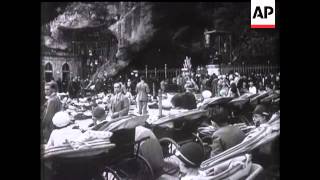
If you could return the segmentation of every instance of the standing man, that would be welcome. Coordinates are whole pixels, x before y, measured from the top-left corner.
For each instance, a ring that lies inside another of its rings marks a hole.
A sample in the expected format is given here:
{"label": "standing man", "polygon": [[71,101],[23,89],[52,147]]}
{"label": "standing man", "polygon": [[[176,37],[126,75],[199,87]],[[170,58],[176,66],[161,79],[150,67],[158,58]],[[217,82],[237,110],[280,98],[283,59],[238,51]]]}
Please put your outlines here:
{"label": "standing man", "polygon": [[148,85],[145,81],[145,77],[143,76],[140,77],[140,82],[138,83],[136,87],[137,97],[138,104],[139,114],[141,114],[145,115],[147,112],[148,93],[150,92],[149,86]]}
{"label": "standing man", "polygon": [[53,116],[58,112],[62,110],[62,103],[61,103],[59,98],[56,93],[57,93],[58,87],[57,83],[53,81],[50,82],[45,84],[45,93],[47,101],[44,105],[44,110],[42,116],[42,134],[44,143],[46,143],[48,140],[52,130],[53,130],[53,126],[52,121]]}
{"label": "standing man", "polygon": [[127,97],[122,93],[122,91],[120,83],[115,83],[114,86],[114,95],[111,99],[110,109],[111,117],[112,119],[117,118],[123,116],[127,116],[129,111],[129,101]]}
{"label": "standing man", "polygon": [[163,93],[164,91],[165,93],[166,84],[165,80],[162,80],[160,83],[160,87]]}
{"label": "standing man", "polygon": [[212,94],[214,97],[219,95],[218,86],[218,82],[219,80],[217,76],[215,76],[217,75],[213,73],[212,78],[211,86]]}

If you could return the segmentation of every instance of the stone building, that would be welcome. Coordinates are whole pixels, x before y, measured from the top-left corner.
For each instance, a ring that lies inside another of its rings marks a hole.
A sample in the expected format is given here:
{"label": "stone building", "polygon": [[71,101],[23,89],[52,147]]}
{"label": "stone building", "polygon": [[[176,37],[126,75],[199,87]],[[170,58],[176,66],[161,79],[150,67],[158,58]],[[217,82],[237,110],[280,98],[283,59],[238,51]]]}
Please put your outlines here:
{"label": "stone building", "polygon": [[43,73],[45,81],[47,82],[53,79],[58,81],[59,77],[62,81],[68,81],[71,77],[80,75],[78,71],[81,71],[81,62],[80,57],[77,57],[71,53],[67,51],[58,50],[54,49],[46,49],[41,51],[43,52],[42,56],[42,64],[44,71]]}

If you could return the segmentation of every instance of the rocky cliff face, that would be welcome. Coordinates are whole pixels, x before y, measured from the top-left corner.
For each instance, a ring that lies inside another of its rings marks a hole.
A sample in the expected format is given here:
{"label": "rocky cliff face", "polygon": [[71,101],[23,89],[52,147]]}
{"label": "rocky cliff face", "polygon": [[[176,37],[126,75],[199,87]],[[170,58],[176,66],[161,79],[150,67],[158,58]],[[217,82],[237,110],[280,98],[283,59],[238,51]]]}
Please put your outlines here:
{"label": "rocky cliff face", "polygon": [[144,45],[153,35],[155,31],[151,22],[152,14],[152,6],[150,3],[138,2],[98,2],[94,3],[72,3],[65,8],[64,12],[57,17],[47,25],[44,25],[47,32],[43,34],[43,44],[50,48],[55,48],[65,50],[72,48],[72,41],[74,41],[75,35],[71,33],[66,36],[65,29],[68,29],[69,33],[73,29],[78,32],[82,29],[93,27],[104,26],[106,31],[111,31],[117,39],[117,41],[112,41],[116,43],[117,50],[110,53],[108,57],[103,57],[106,59],[104,64],[100,67],[98,69],[94,76],[94,78],[103,74],[109,76],[113,76],[122,68],[128,65],[133,54],[141,49]]}

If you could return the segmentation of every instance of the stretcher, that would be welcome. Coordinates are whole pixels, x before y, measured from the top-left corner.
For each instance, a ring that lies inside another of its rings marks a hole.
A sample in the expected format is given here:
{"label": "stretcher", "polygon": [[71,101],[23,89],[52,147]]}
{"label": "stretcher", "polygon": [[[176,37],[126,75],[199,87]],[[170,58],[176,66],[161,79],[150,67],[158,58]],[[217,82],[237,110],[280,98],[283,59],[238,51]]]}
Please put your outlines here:
{"label": "stretcher", "polygon": [[99,141],[89,142],[85,144],[85,147],[77,149],[72,148],[71,145],[68,145],[46,149],[43,154],[43,158],[48,158],[57,156],[70,157],[79,157],[90,156],[98,154],[105,152],[106,152],[116,146],[112,143],[110,143],[110,141],[101,140]]}
{"label": "stretcher", "polygon": [[252,159],[250,154],[243,154],[245,155],[240,155],[236,157],[231,158],[221,162],[220,163],[213,166],[205,171],[199,170],[199,175],[206,177],[209,180],[215,180],[226,179],[231,176],[235,177],[230,179],[240,179],[248,175],[250,171],[252,164],[251,159]]}
{"label": "stretcher", "polygon": [[271,141],[276,137],[280,135],[280,131],[279,124],[280,118],[276,119],[278,120],[273,120],[271,124],[263,124],[259,127],[256,128],[249,132],[246,138],[239,144],[233,147],[228,149],[225,151],[202,162],[200,166],[200,170],[203,171],[208,171],[212,167],[218,163],[225,160],[244,153],[250,152],[255,148],[261,145]]}
{"label": "stretcher", "polygon": [[42,157],[45,159],[53,157],[80,157],[91,156],[105,152],[107,152],[111,149],[115,147],[115,144],[110,142],[110,138],[113,134],[109,132],[103,132],[87,131],[87,132],[78,137],[75,141],[68,141],[67,139],[66,143],[60,146],[54,146],[50,147],[46,146],[42,147]]}
{"label": "stretcher", "polygon": [[181,178],[183,180],[191,180],[195,179],[200,180],[220,180],[224,179],[243,180],[251,180],[255,179],[262,171],[263,169],[260,164],[252,163],[250,154],[243,154],[226,160],[212,167],[211,171],[205,172],[199,170],[197,175],[187,175]]}
{"label": "stretcher", "polygon": [[[92,140],[88,140],[82,143],[76,144],[69,143],[63,146],[46,148],[43,152],[43,157],[44,167],[47,167],[43,175],[54,180],[68,179],[87,180],[97,180],[109,178],[116,180],[125,179],[153,179],[153,170],[148,162],[139,153],[140,143],[150,138],[148,136],[135,141],[135,128],[131,129],[123,129],[112,132],[110,137],[101,138]],[[99,131],[95,131],[98,135],[110,133],[111,132]],[[135,147],[137,148],[135,152]]]}
{"label": "stretcher", "polygon": [[182,121],[195,120],[207,115],[207,111],[205,110],[198,109],[195,109],[186,111],[176,114],[170,115],[163,117],[160,118],[152,122],[150,122],[148,123],[152,126],[156,126],[172,122]]}
{"label": "stretcher", "polygon": [[271,102],[275,100],[276,99],[280,98],[280,94],[275,93],[271,93],[270,95],[262,99],[261,98],[261,102]]}
{"label": "stretcher", "polygon": [[259,94],[246,93],[242,95],[236,98],[235,98],[228,102],[228,104],[230,104],[236,106],[242,106],[247,103],[251,101],[249,100],[257,96]]}
{"label": "stretcher", "polygon": [[144,125],[146,121],[149,117],[149,115],[138,116],[132,115],[127,115],[129,116],[125,116],[110,120],[111,121],[105,121],[99,124],[92,128],[93,130],[102,131],[110,131],[112,132],[116,130],[125,129],[129,129],[134,128],[141,125],[142,126]]}
{"label": "stretcher", "polygon": [[232,100],[234,98],[232,97],[213,97],[211,98],[206,99],[201,103],[199,103],[198,108],[201,109],[207,109],[207,108],[212,106],[214,105],[221,104],[225,104]]}
{"label": "stretcher", "polygon": [[251,98],[250,99],[250,104],[253,105],[259,104],[262,99],[268,96],[269,96],[269,92],[265,92],[261,93],[259,95],[259,93],[255,96]]}

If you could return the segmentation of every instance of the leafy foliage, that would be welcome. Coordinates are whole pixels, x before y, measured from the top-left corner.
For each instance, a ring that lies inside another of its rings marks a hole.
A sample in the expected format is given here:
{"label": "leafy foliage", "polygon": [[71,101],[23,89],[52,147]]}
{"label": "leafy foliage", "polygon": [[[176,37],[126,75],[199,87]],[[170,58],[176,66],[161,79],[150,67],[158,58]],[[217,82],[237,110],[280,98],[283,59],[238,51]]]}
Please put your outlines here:
{"label": "leafy foliage", "polygon": [[[250,29],[250,3],[214,3],[214,9],[211,14],[207,8],[203,11],[208,19],[211,19],[212,28],[218,30],[230,31],[233,36],[233,45],[232,43],[234,60],[241,61],[248,61],[251,59],[257,59],[257,58],[261,61],[267,58],[273,58],[277,56],[279,40],[279,31],[276,29]],[[278,8],[275,12],[279,12]]]}

